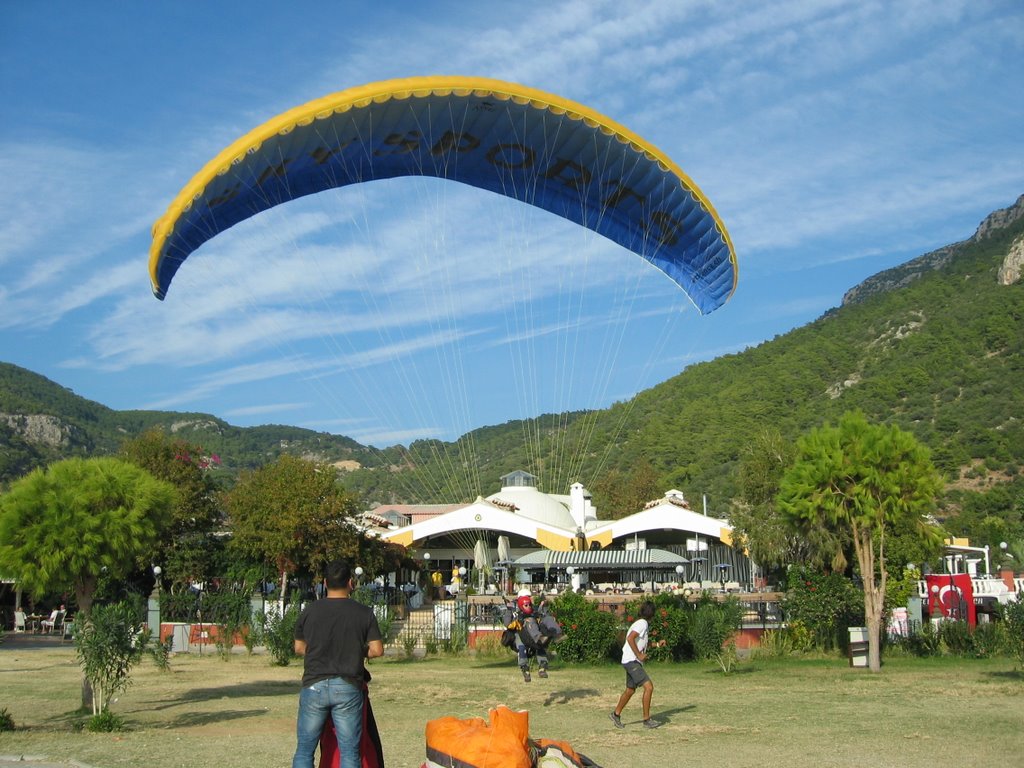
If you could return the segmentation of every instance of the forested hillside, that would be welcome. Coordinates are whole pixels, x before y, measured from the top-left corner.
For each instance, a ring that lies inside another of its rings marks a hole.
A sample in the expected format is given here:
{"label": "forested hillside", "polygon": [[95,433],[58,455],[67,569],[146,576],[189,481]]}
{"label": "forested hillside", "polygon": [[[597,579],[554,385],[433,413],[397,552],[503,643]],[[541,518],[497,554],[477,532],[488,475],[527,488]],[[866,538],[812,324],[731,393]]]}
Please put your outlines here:
{"label": "forested hillside", "polygon": [[[476,430],[452,445],[428,440],[376,452],[347,438],[285,426],[236,428],[210,415],[151,412],[118,412],[84,399],[38,375],[0,363],[0,484],[58,456],[114,452],[122,439],[156,425],[222,456],[229,473],[259,464],[285,452],[362,467],[346,475],[346,483],[372,502],[472,500],[462,482],[468,462],[484,494],[497,489],[501,474],[523,468],[540,476],[577,478],[590,486],[603,517],[626,513],[616,486],[638,485],[640,497],[677,487],[692,499],[709,498],[710,511],[724,515],[737,492],[736,468],[755,435],[774,429],[789,441],[851,409],[860,409],[873,421],[898,424],[926,443],[951,486],[943,514],[959,514],[965,528],[974,529],[990,514],[1024,516],[1021,470],[1024,459],[1024,283],[1006,268],[1010,254],[1024,252],[1024,197],[1015,206],[992,214],[973,237],[875,276],[849,291],[844,305],[812,323],[746,351],[694,366],[629,401],[599,412],[549,415]],[[590,447],[576,466],[553,468],[573,443]],[[543,489],[565,494],[568,485]]]}
{"label": "forested hillside", "polygon": [[323,461],[351,461],[371,466],[379,460],[376,453],[345,437],[290,426],[268,425],[246,428],[235,427],[209,414],[153,411],[116,411],[76,395],[71,391],[35,373],[7,363],[0,363],[0,487],[31,469],[58,458],[75,455],[108,454],[116,452],[124,440],[156,427],[223,457],[225,472],[229,477],[241,469],[256,467],[282,453],[311,457]]}

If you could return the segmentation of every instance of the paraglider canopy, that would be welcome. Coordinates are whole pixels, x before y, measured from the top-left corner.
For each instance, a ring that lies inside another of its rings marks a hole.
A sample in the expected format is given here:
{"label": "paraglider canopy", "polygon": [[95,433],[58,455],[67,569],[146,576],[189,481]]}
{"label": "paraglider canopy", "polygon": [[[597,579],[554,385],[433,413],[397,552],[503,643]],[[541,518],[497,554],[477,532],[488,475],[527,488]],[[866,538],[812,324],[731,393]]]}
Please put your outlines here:
{"label": "paraglider canopy", "polygon": [[184,187],[154,226],[149,265],[153,293],[163,299],[178,268],[197,247],[227,228],[276,205],[320,191],[368,181],[406,176],[431,176],[460,182],[534,205],[593,230],[653,263],[681,287],[703,314],[720,307],[737,287],[736,258],[729,235],[714,209],[690,178],[655,146],[591,108],[545,92],[502,81],[479,78],[438,76],[391,80],[342,91],[289,110],[250,131],[219,153]]}

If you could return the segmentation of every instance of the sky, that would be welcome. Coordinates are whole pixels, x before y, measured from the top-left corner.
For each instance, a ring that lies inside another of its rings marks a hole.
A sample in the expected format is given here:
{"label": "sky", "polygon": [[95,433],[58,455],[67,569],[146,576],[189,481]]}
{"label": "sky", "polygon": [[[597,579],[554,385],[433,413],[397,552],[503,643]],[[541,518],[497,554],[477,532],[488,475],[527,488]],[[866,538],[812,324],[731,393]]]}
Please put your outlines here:
{"label": "sky", "polygon": [[[110,408],[210,413],[235,425],[286,424],[348,436],[377,448],[432,437],[450,440],[478,426],[623,402],[692,365],[757,345],[818,318],[863,279],[941,246],[968,238],[989,212],[1011,205],[1024,191],[1024,6],[1018,0],[701,2],[555,2],[489,3],[271,2],[23,3],[0,0],[0,359],[31,370]],[[731,235],[739,266],[738,290],[723,308],[702,317],[669,278],[609,241],[560,219],[455,183],[420,179],[359,185],[279,206],[213,238],[185,262],[164,302],[152,297],[148,273],[149,230],[187,181],[224,147],[270,117],[321,96],[379,80],[422,75],[478,76],[512,81],[583,103],[641,135],[672,158],[710,200]]]}

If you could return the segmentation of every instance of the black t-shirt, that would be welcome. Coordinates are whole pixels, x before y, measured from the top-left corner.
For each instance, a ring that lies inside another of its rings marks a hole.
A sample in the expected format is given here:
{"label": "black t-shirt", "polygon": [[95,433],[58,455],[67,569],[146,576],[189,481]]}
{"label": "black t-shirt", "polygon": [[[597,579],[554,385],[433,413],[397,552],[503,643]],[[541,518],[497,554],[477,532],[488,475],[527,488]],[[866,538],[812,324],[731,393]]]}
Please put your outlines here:
{"label": "black t-shirt", "polygon": [[357,685],[363,683],[365,670],[363,662],[369,641],[382,639],[376,618],[371,608],[361,604],[350,598],[326,598],[310,602],[301,613],[296,625],[295,638],[306,642],[302,687],[307,687],[320,680],[340,676]]}

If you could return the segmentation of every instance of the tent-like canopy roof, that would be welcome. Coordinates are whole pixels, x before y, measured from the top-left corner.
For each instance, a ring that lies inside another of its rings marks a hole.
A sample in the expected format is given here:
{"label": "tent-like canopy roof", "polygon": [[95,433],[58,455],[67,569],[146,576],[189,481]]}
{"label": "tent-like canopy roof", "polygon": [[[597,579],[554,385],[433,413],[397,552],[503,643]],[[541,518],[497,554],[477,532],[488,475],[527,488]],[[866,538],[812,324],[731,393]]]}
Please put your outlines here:
{"label": "tent-like canopy roof", "polygon": [[678,565],[684,565],[689,562],[686,558],[666,550],[658,549],[635,549],[627,550],[553,551],[544,550],[530,553],[514,561],[513,565],[527,570],[545,567],[563,568],[570,566],[586,569],[622,570],[641,568],[671,569]]}

